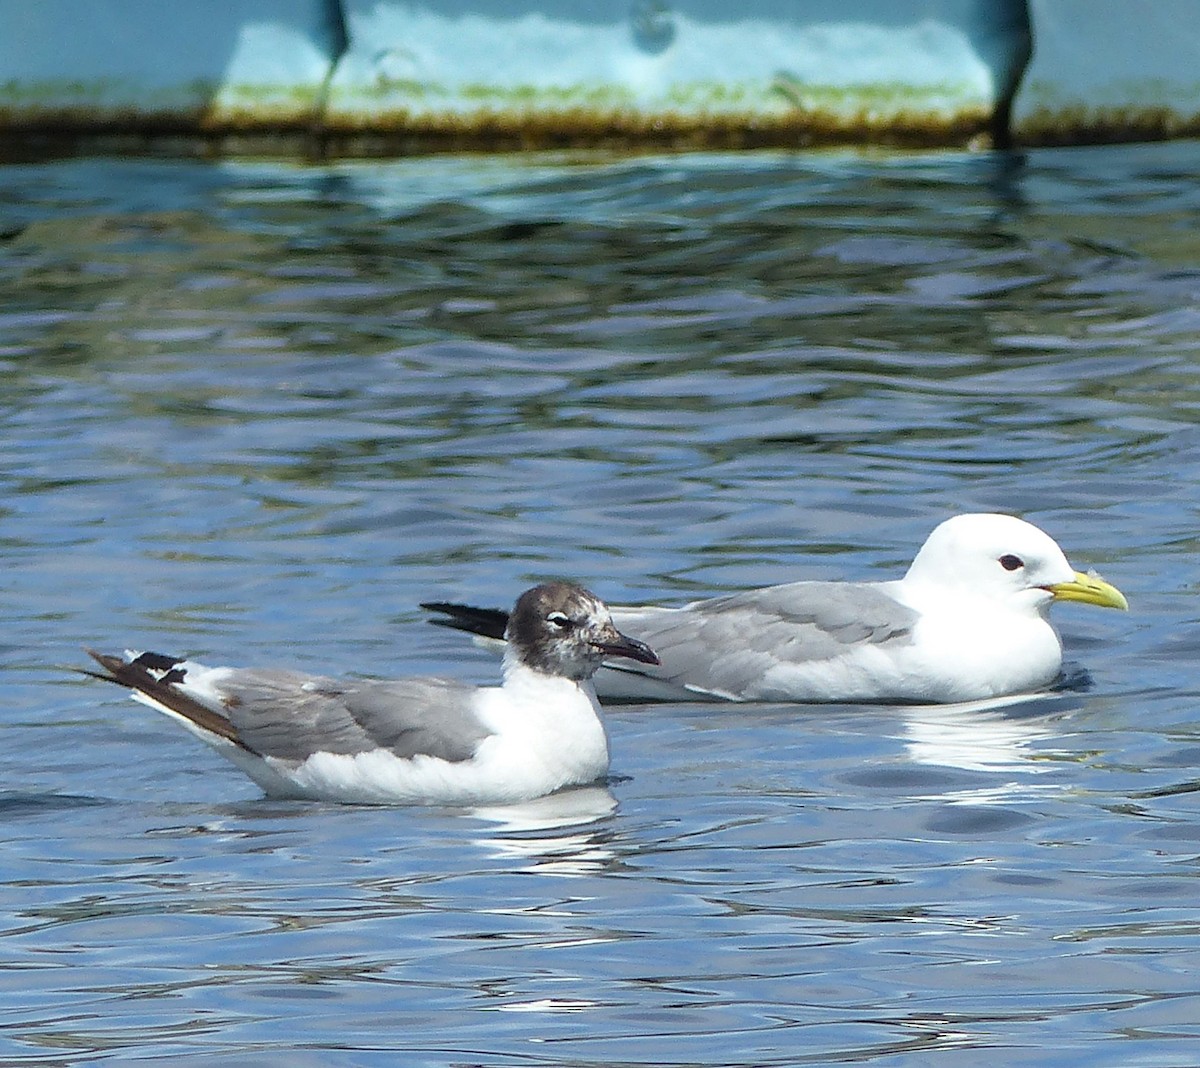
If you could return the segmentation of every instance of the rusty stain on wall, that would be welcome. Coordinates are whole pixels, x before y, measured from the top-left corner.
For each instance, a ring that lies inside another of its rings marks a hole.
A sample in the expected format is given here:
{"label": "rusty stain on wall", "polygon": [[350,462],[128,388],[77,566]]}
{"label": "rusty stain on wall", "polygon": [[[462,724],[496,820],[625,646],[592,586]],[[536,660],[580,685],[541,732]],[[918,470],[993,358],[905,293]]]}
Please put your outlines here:
{"label": "rusty stain on wall", "polygon": [[32,155],[95,151],[200,155],[297,155],[307,158],[366,158],[451,152],[598,149],[630,151],[656,149],[673,151],[821,147],[873,144],[900,148],[981,147],[992,143],[988,113],[947,117],[903,113],[882,118],[865,113],[850,116],[812,110],[770,116],[748,113],[723,113],[712,116],[666,112],[650,115],[630,111],[576,108],[559,111],[483,109],[472,113],[414,115],[404,111],[372,114],[370,121],[333,123],[269,117],[260,112],[214,115],[206,111],[111,114],[98,121],[90,111],[63,110],[11,124],[0,108],[0,130],[18,131],[25,150],[0,137],[0,160],[28,158]]}
{"label": "rusty stain on wall", "polygon": [[1015,132],[1021,143],[1032,146],[1055,146],[1121,143],[1200,137],[1200,112],[1182,115],[1176,108],[1165,105],[1111,107],[1092,107],[1076,105],[1056,108],[1040,106],[1023,116]]}

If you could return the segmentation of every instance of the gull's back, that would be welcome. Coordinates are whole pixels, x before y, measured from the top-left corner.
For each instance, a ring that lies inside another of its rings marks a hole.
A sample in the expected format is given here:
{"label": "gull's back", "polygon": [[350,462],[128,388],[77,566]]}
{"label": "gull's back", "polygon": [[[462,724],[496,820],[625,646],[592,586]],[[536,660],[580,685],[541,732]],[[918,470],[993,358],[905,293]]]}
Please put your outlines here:
{"label": "gull's back", "polygon": [[871,650],[893,651],[911,641],[917,614],[894,598],[888,590],[895,584],[799,582],[699,601],[679,609],[648,607],[612,609],[618,627],[640,636],[657,650],[663,666],[601,671],[595,680],[600,696],[660,698],[675,693],[699,699],[750,700],[810,700],[853,699],[854,687],[864,688],[873,669],[889,672],[886,658],[871,658]]}

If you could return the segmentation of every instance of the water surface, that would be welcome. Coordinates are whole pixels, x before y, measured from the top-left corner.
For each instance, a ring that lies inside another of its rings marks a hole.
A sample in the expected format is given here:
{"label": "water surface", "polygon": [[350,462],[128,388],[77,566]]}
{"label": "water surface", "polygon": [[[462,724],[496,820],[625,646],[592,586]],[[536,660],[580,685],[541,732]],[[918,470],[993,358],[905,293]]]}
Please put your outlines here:
{"label": "water surface", "polygon": [[[1197,609],[1199,146],[1184,144],[1002,155],[754,155],[633,159],[445,159],[322,167],[90,160],[0,169],[0,559],[7,630],[0,640],[0,1061],[6,1064],[564,1065],[1189,1065],[1200,1047]],[[231,765],[117,691],[69,674],[84,646],[156,648],[210,659],[372,675],[433,671],[493,680],[497,665],[454,634],[424,625],[417,603],[435,597],[501,605],[546,575],[578,577],[610,601],[666,601],[802,578],[896,578],[937,521],[969,509],[1020,512],[1054,534],[1078,568],[1096,567],[1130,596],[1131,613],[1056,608],[1072,663],[1093,685],[995,711],[673,705],[611,708],[612,783],[509,811],[394,810],[266,801]]]}

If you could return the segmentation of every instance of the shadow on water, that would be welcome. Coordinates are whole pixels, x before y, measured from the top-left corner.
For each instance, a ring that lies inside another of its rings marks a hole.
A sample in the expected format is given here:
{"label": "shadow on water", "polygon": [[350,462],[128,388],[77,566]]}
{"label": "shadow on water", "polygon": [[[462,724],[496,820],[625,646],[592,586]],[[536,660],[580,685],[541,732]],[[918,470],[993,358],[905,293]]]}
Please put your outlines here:
{"label": "shadow on water", "polygon": [[67,811],[81,807],[102,805],[106,802],[101,798],[54,793],[37,794],[33,793],[18,793],[0,792],[0,818],[9,819],[17,819],[27,815],[39,815],[49,812]]}

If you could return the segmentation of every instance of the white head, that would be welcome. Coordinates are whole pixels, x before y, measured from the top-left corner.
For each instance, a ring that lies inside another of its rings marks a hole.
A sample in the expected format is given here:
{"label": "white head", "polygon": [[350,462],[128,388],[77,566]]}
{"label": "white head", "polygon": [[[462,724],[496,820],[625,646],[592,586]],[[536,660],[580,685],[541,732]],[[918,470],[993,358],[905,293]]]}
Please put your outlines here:
{"label": "white head", "polygon": [[948,589],[956,589],[1033,610],[1044,609],[1054,600],[1074,600],[1109,607],[1126,608],[1125,599],[1115,588],[1093,576],[1076,573],[1055,541],[1040,529],[1020,519],[999,513],[960,514],[947,520],[934,529],[918,553],[905,577],[906,582]]}

